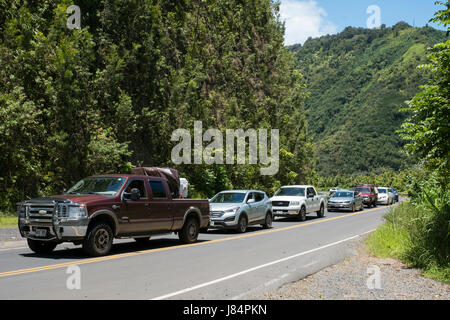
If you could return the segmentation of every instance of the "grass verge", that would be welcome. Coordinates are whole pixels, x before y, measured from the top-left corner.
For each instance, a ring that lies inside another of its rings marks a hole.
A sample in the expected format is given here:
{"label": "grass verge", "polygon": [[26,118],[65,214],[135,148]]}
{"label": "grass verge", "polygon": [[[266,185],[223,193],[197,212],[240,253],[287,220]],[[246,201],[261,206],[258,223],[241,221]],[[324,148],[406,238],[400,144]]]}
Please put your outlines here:
{"label": "grass verge", "polygon": [[440,241],[435,237],[430,237],[430,234],[439,234],[433,228],[432,222],[437,219],[434,215],[434,213],[413,205],[409,202],[405,202],[396,207],[391,209],[385,217],[386,223],[379,227],[368,237],[367,242],[368,251],[373,255],[382,258],[394,258],[414,267],[419,268],[424,276],[449,284],[450,284],[450,262],[442,254],[446,249],[439,248],[441,243],[446,243],[446,237],[439,237],[444,241]]}
{"label": "grass verge", "polygon": [[7,212],[0,212],[0,228],[10,228],[17,227],[18,221],[16,214]]}

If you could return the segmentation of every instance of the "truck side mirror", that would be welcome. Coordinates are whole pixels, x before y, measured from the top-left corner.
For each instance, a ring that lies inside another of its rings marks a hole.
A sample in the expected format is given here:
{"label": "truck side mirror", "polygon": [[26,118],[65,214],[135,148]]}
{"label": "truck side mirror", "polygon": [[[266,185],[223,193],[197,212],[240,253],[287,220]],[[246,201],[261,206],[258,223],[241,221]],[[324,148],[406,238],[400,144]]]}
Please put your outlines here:
{"label": "truck side mirror", "polygon": [[133,188],[132,190],[131,188],[130,198],[132,201],[136,201],[140,199],[140,193],[139,189],[135,188]]}
{"label": "truck side mirror", "polygon": [[247,204],[255,203],[255,199],[251,198],[253,199],[249,199],[247,202]]}

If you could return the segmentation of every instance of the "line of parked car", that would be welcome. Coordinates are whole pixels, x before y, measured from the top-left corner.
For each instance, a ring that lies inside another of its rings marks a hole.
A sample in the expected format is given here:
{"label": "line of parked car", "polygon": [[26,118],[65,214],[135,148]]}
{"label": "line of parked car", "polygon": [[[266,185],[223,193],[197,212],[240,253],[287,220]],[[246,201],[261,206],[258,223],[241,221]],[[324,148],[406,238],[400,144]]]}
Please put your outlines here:
{"label": "line of parked car", "polygon": [[319,218],[324,216],[325,207],[330,211],[343,209],[362,210],[365,206],[374,206],[378,203],[392,204],[399,196],[393,189],[368,185],[359,185],[353,190],[337,190],[328,198],[323,194],[319,194],[312,185],[298,185],[280,187],[270,199],[265,192],[258,190],[233,190],[220,192],[211,199],[187,199],[188,181],[179,177],[177,170],[169,168],[139,167],[133,169],[131,174],[119,174],[97,175],[82,179],[62,194],[35,198],[17,203],[18,215],[18,227],[22,236],[26,239],[31,250],[39,254],[49,254],[59,243],[70,242],[82,246],[84,251],[91,256],[100,256],[108,254],[112,247],[113,239],[132,238],[139,244],[146,243],[152,236],[171,233],[177,233],[182,243],[192,243],[197,241],[199,231],[211,228],[234,229],[242,233],[246,231],[248,226],[259,224],[266,228],[270,228],[275,217],[294,217],[300,221],[304,221],[307,214],[315,213]]}
{"label": "line of parked car", "polygon": [[381,187],[365,184],[356,186],[354,190],[331,189],[328,197],[317,192],[313,185],[304,185],[283,186],[276,191],[273,197],[269,198],[265,192],[258,190],[229,190],[220,192],[210,199],[210,224],[208,228],[221,229],[233,229],[241,233],[245,232],[249,225],[260,225],[264,228],[270,228],[275,217],[293,217],[300,221],[306,220],[306,214],[316,213],[319,218],[323,217],[325,208],[329,211],[346,210],[352,211],[363,210],[365,206],[374,207],[378,204],[390,205],[398,201],[398,192],[393,188]]}

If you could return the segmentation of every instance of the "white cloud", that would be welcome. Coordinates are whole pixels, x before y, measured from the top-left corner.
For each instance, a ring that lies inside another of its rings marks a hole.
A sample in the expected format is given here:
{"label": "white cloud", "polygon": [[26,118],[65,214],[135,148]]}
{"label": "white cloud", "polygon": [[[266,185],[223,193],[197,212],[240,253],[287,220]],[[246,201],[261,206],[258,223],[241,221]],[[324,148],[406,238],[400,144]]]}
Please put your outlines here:
{"label": "white cloud", "polygon": [[285,34],[285,45],[290,45],[299,43],[303,44],[309,37],[318,37],[323,35],[336,33],[337,29],[336,25],[326,19],[327,15],[326,11],[322,8],[318,6],[317,2],[312,0],[306,1],[285,0],[281,0],[280,11],[281,20],[285,22],[286,31]]}

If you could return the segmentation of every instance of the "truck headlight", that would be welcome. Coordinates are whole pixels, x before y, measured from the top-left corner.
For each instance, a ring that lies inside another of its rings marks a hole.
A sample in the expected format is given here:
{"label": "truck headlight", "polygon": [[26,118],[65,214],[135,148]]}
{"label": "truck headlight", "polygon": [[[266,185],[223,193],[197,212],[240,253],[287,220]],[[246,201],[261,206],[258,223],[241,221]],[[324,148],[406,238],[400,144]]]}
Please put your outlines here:
{"label": "truck headlight", "polygon": [[18,217],[21,218],[25,218],[26,214],[26,209],[24,205],[19,205],[18,208]]}
{"label": "truck headlight", "polygon": [[299,205],[299,201],[291,201],[290,204],[290,206],[298,206]]}
{"label": "truck headlight", "polygon": [[68,213],[67,215],[69,219],[76,219],[85,218],[88,216],[86,204],[74,204],[68,206]]}

